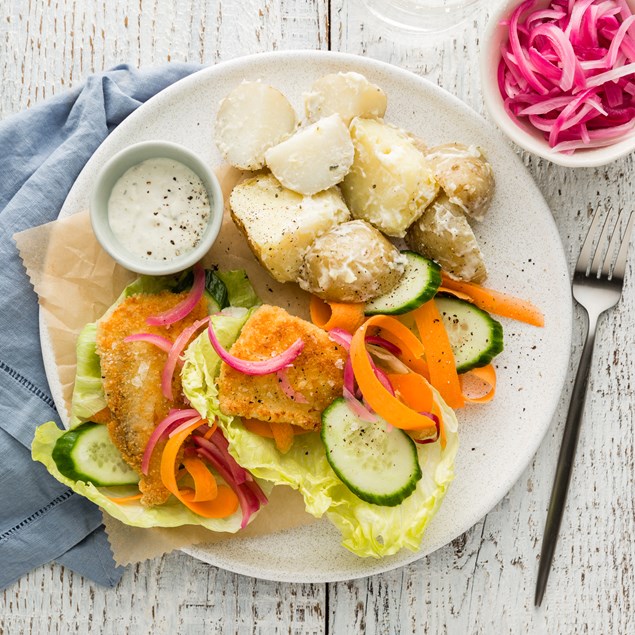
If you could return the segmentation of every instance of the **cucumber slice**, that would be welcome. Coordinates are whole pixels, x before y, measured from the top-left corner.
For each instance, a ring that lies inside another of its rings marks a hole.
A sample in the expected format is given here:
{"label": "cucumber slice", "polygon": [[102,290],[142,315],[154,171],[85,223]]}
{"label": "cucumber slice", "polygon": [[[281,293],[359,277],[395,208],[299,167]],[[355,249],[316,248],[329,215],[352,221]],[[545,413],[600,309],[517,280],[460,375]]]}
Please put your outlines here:
{"label": "cucumber slice", "polygon": [[458,373],[463,373],[473,368],[485,366],[497,355],[503,350],[503,330],[501,324],[490,316],[487,312],[464,300],[442,294],[435,297],[435,302],[439,311],[443,318],[455,358]]}
{"label": "cucumber slice", "polygon": [[327,460],[338,477],[348,488],[355,495],[365,502],[383,506],[395,506],[411,495],[422,476],[415,444],[411,438],[401,430],[394,428],[389,430],[386,422],[378,417],[377,422],[369,423],[358,418],[352,411],[344,398],[337,398],[322,414],[321,438],[325,447]]}
{"label": "cucumber slice", "polygon": [[112,486],[134,484],[140,480],[137,473],[125,463],[119,451],[113,443],[108,432],[106,425],[88,422],[63,434],[57,441],[52,452],[52,457],[61,473],[72,480],[89,482],[99,486]]}
{"label": "cucumber slice", "polygon": [[379,314],[398,315],[415,309],[431,299],[435,294],[441,283],[441,270],[438,264],[412,251],[401,251],[407,258],[405,271],[397,285],[389,292],[367,303],[365,307],[365,315],[372,315]]}

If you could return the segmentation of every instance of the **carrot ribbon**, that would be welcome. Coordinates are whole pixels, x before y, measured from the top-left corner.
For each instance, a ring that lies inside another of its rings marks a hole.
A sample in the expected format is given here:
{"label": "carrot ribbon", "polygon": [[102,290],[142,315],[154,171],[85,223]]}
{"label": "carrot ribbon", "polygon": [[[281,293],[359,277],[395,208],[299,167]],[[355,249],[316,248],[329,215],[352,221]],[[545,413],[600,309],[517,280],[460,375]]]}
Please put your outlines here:
{"label": "carrot ribbon", "polygon": [[316,296],[312,295],[309,306],[311,321],[317,326],[327,331],[336,328],[340,328],[350,333],[354,332],[364,321],[364,303],[349,303],[327,302],[321,299]]}
{"label": "carrot ribbon", "polygon": [[[461,376],[461,382],[465,401],[469,403],[486,403],[490,401],[494,398],[496,389],[496,372],[494,367],[491,363],[486,366],[472,369],[466,373],[466,377]],[[477,397],[471,397],[466,394],[466,384],[470,377],[474,377],[490,388],[485,393]]]}
{"label": "carrot ribbon", "polygon": [[291,424],[287,423],[273,422],[273,421],[269,423],[276,446],[281,453],[286,454],[292,446],[294,437],[294,432]]}
{"label": "carrot ribbon", "polygon": [[182,460],[183,466],[192,478],[194,485],[194,495],[191,502],[205,502],[215,499],[218,493],[218,488],[216,480],[202,460],[195,457],[187,457]]}
{"label": "carrot ribbon", "polygon": [[142,493],[138,493],[133,495],[120,497],[114,496],[107,496],[108,499],[118,504],[128,504],[139,501],[142,497]]}
{"label": "carrot ribbon", "polygon": [[[350,356],[356,380],[363,396],[372,409],[386,421],[396,427],[406,430],[430,430],[430,434],[436,431],[436,427],[429,417],[420,414],[391,394],[383,385],[377,377],[372,366],[366,347],[365,339],[368,329],[372,327],[381,328],[384,334],[390,334],[406,341],[410,339],[403,331],[405,328],[419,345],[414,355],[423,354],[423,346],[406,327],[395,319],[384,315],[376,315],[368,319],[353,335],[350,348]],[[432,412],[434,401],[433,393],[429,384],[424,381],[420,386],[420,393],[419,397],[422,411]]]}
{"label": "carrot ribbon", "polygon": [[300,428],[291,424],[284,423],[268,422],[256,419],[250,419],[244,418],[242,421],[243,425],[248,431],[263,437],[275,440],[277,449],[284,454],[291,448],[293,441],[295,435],[307,433],[311,431],[306,429]]}
{"label": "carrot ribbon", "polygon": [[447,404],[454,409],[463,407],[465,403],[456,367],[455,359],[444,323],[434,301],[430,300],[412,312],[425,350],[425,354],[430,376],[430,382],[439,392]]}
{"label": "carrot ribbon", "polygon": [[444,272],[442,272],[442,286],[445,291],[452,293],[457,292],[457,296],[464,300],[466,295],[475,305],[489,312],[540,327],[544,326],[544,315],[538,308],[528,301],[468,282],[458,281],[451,278]]}
{"label": "carrot ribbon", "polygon": [[[217,493],[213,499],[203,500],[199,499],[208,495],[213,486],[201,470],[200,466],[187,458],[181,461],[194,481],[194,491],[190,488],[179,489],[175,472],[178,454],[183,444],[193,431],[201,425],[201,421],[197,420],[189,426],[168,439],[161,457],[160,475],[164,485],[174,496],[195,513],[206,518],[222,518],[232,515],[238,508],[239,502],[237,497],[231,488],[225,485],[217,485]],[[203,463],[203,468],[211,478],[215,478]],[[197,495],[197,477],[198,485],[205,494]]]}
{"label": "carrot ribbon", "polygon": [[[425,378],[416,373],[408,373],[406,374],[388,374],[389,380],[396,393],[409,407],[418,412],[428,412],[439,419],[439,440],[442,448],[445,448],[447,441],[442,413],[438,405],[433,399],[431,409],[427,397],[427,390],[429,390],[429,385]],[[422,439],[432,436],[436,433],[436,427],[432,427],[415,436]],[[430,420],[432,425],[435,426],[431,418]]]}

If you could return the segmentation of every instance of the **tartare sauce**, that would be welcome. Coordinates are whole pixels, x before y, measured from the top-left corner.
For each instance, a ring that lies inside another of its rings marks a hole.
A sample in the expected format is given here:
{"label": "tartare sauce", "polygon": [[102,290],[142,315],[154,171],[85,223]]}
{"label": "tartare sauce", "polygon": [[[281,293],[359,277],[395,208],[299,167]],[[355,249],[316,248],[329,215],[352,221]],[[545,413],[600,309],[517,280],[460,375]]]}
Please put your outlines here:
{"label": "tartare sauce", "polygon": [[211,209],[206,189],[200,177],[184,164],[169,158],[151,158],[128,169],[115,183],[108,202],[108,218],[111,229],[116,238],[131,254],[146,260],[162,261],[171,260],[193,250],[200,241],[209,220]]}

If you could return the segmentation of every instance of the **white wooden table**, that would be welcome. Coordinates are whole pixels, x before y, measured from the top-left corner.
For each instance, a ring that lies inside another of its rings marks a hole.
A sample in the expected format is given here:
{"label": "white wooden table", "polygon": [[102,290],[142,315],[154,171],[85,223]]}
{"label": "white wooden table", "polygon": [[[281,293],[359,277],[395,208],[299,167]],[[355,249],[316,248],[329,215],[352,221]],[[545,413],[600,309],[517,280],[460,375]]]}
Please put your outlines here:
{"label": "white wooden table", "polygon": [[[633,421],[635,381],[635,272],[630,265],[622,304],[603,320],[589,390],[585,421],[561,537],[542,609],[532,607],[541,538],[572,379],[568,383],[552,425],[535,458],[508,495],[476,526],[441,550],[402,569],[367,579],[335,584],[286,584],[255,580],[219,570],[178,552],[128,569],[117,588],[107,591],[56,565],[40,567],[0,594],[0,633],[114,633],[384,633],[635,633],[635,470]],[[245,54],[278,49],[328,49],[366,55],[408,68],[449,90],[479,112],[483,111],[476,59],[487,16],[500,0],[488,0],[474,19],[451,38],[403,37],[372,20],[358,0],[182,0],[174,3],[149,0],[0,0],[0,117],[5,117],[83,81],[89,74],[125,61],[137,65],[160,64],[170,60],[215,63]],[[523,159],[552,208],[572,268],[591,213],[598,204],[630,206],[635,198],[635,168],[632,156],[604,168],[575,170],[561,168],[526,154]],[[581,337],[580,312],[576,312],[573,361],[579,356]]]}

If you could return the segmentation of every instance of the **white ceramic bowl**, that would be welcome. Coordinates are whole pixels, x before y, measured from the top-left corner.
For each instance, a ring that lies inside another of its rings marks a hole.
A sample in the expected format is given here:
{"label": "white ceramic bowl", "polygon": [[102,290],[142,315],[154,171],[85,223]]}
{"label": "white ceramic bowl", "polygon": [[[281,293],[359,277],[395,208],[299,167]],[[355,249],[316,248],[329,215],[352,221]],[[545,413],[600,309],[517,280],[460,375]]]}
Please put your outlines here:
{"label": "white ceramic bowl", "polygon": [[[128,270],[145,275],[166,275],[185,270],[203,258],[211,248],[217,237],[221,227],[223,215],[223,196],[219,182],[211,168],[196,154],[179,144],[163,141],[147,141],[128,146],[119,152],[109,160],[99,172],[90,197],[90,217],[94,233],[101,245],[110,256]],[[202,181],[206,189],[210,204],[209,220],[201,239],[195,248],[169,261],[153,261],[141,259],[123,247],[114,235],[108,220],[108,201],[113,188],[118,179],[130,168],[150,158],[167,158],[180,162],[192,170]]]}
{"label": "white ceramic bowl", "polygon": [[[520,4],[522,0],[508,0],[502,4],[491,17],[481,42],[480,67],[483,96],[486,108],[491,118],[509,138],[522,148],[560,165],[568,167],[593,167],[607,164],[635,150],[635,132],[625,139],[606,147],[575,151],[572,155],[553,151],[540,132],[527,123],[512,120],[505,110],[497,79],[497,73],[501,45],[508,37],[508,28],[500,25],[500,21],[511,14],[514,9]],[[627,0],[630,7],[635,11],[635,0]],[[546,6],[550,3],[546,0],[535,6]]]}

